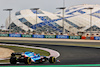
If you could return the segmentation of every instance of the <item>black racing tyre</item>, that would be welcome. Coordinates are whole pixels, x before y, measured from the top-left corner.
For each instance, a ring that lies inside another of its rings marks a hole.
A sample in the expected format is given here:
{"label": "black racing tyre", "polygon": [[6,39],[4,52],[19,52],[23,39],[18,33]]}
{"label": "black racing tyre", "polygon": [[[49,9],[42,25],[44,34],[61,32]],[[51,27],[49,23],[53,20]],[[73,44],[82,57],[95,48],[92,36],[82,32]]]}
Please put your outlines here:
{"label": "black racing tyre", "polygon": [[16,57],[11,57],[10,60],[10,64],[16,64]]}
{"label": "black racing tyre", "polygon": [[27,64],[31,64],[31,58],[30,57],[26,57],[25,59],[24,57],[24,63]]}
{"label": "black racing tyre", "polygon": [[56,61],[55,57],[50,57],[49,60],[50,63],[55,63]]}

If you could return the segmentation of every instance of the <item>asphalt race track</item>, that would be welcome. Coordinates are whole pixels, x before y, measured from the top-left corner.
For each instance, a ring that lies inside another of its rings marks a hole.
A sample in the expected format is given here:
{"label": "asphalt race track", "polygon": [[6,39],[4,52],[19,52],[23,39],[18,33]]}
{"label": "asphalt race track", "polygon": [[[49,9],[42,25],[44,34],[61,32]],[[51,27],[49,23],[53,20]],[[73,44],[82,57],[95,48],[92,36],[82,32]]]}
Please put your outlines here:
{"label": "asphalt race track", "polygon": [[[48,48],[56,50],[60,53],[60,57],[56,58],[61,61],[59,62],[61,63],[54,63],[57,65],[65,65],[80,64],[100,64],[100,49],[98,48],[93,48],[85,47],[81,47],[67,46],[62,46],[64,45],[59,46],[54,44],[55,45],[51,45],[45,44],[46,45],[42,44],[43,45],[39,44],[35,44],[25,43],[21,43],[15,42],[15,44],[17,44],[21,45],[21,44],[25,45],[29,45],[33,46],[42,47]],[[85,42],[67,42],[67,43],[82,44],[90,44],[95,45],[96,44],[100,44],[100,43],[97,43],[93,42],[95,43]],[[50,65],[50,63],[46,62],[48,63],[40,64],[43,65],[47,65],[45,64],[49,65],[48,64]],[[40,42],[42,41],[37,41]],[[5,65],[7,65],[6,63]],[[55,42],[56,44],[56,41]]]}

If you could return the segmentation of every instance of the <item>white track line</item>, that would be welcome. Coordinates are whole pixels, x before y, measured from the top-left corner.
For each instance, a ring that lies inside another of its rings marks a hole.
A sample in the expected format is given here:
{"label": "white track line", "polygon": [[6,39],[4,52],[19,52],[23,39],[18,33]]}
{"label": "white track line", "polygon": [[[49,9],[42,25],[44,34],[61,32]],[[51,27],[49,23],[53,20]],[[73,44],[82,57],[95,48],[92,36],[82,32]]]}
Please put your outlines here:
{"label": "white track line", "polygon": [[[50,55],[46,57],[49,57],[54,56],[56,58],[60,56],[60,53],[54,50],[45,48],[38,47],[28,46],[21,45],[11,44],[0,44],[1,45],[5,45],[14,46],[23,47],[30,48],[39,49],[49,52],[50,54]],[[5,60],[9,58],[7,58],[0,58],[0,60]]]}

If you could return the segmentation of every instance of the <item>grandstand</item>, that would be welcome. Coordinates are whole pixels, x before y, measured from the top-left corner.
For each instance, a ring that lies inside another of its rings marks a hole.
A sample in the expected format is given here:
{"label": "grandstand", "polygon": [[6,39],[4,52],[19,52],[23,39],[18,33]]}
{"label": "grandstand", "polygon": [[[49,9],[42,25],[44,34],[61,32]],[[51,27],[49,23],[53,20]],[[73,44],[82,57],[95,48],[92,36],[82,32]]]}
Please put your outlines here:
{"label": "grandstand", "polygon": [[[47,32],[52,33],[50,32],[58,33],[62,33],[62,18],[63,20],[62,16],[62,12],[61,10],[56,12],[55,14],[50,12],[44,11],[40,9],[38,10],[37,15],[37,25],[36,22],[36,10],[26,9],[27,10],[22,10],[14,13],[12,14],[11,15],[11,22],[9,26],[9,17],[7,18],[6,23],[6,28],[9,29],[10,29],[10,26],[13,31],[28,31],[28,30],[32,31],[43,32]],[[68,8],[66,8],[64,12],[65,12],[64,15],[65,13],[64,18],[64,27],[65,33],[75,33],[82,32],[86,33],[87,31],[89,34],[90,30],[91,30],[96,33],[96,32],[100,31],[100,5],[94,5],[84,4],[82,5],[72,6]],[[92,18],[92,25],[90,28],[90,15]],[[85,9],[88,8],[90,7],[94,8],[92,9],[92,13],[91,14],[89,9]]]}
{"label": "grandstand", "polygon": [[[95,33],[99,31],[100,31],[99,27],[100,29],[100,21],[99,23],[100,19],[100,5],[96,5],[82,4],[84,5],[79,5],[70,7],[65,9],[65,16],[64,14],[65,18],[65,23],[66,23],[70,24],[68,26],[70,25],[71,27],[70,32],[75,33],[80,32],[84,32],[84,33],[88,32],[89,33],[91,29],[94,34],[95,31]],[[56,13],[57,16],[62,16],[62,11],[61,10],[57,12]],[[92,26],[90,28],[90,17],[92,17],[92,21],[91,19],[92,22]],[[94,8],[92,10],[92,14],[89,9],[85,9],[87,8],[91,8],[90,7]],[[74,28],[74,32],[73,30]]]}

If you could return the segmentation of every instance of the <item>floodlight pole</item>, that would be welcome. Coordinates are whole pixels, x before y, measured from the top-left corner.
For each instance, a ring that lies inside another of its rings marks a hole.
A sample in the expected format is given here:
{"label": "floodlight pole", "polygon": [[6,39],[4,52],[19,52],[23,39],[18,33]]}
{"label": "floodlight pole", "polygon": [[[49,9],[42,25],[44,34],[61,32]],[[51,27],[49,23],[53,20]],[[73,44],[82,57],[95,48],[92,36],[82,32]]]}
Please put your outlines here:
{"label": "floodlight pole", "polygon": [[11,24],[10,26],[11,18],[11,11],[14,9],[2,9],[5,11],[9,11],[9,26],[8,26],[10,30],[10,34],[11,32]]}
{"label": "floodlight pole", "polygon": [[63,17],[62,22],[62,26],[63,28],[62,33],[64,34],[65,33],[64,24],[64,9],[67,7],[61,7],[59,8],[55,8],[58,9],[62,9],[62,19]]}
{"label": "floodlight pole", "polygon": [[63,7],[65,7],[65,0],[63,0]]}
{"label": "floodlight pole", "polygon": [[[92,15],[90,15],[90,31],[90,36],[92,36],[92,27],[91,29],[92,25]],[[90,14],[92,13],[92,11],[93,7],[88,7],[90,8],[86,8],[84,9],[89,9],[90,10]]]}
{"label": "floodlight pole", "polygon": [[[90,15],[90,29],[91,27],[90,32],[90,37],[92,34],[92,16]],[[92,10],[93,8],[90,9],[90,14],[92,13]]]}
{"label": "floodlight pole", "polygon": [[33,8],[30,10],[36,10],[36,33],[37,31],[37,10],[39,10],[39,8]]}

